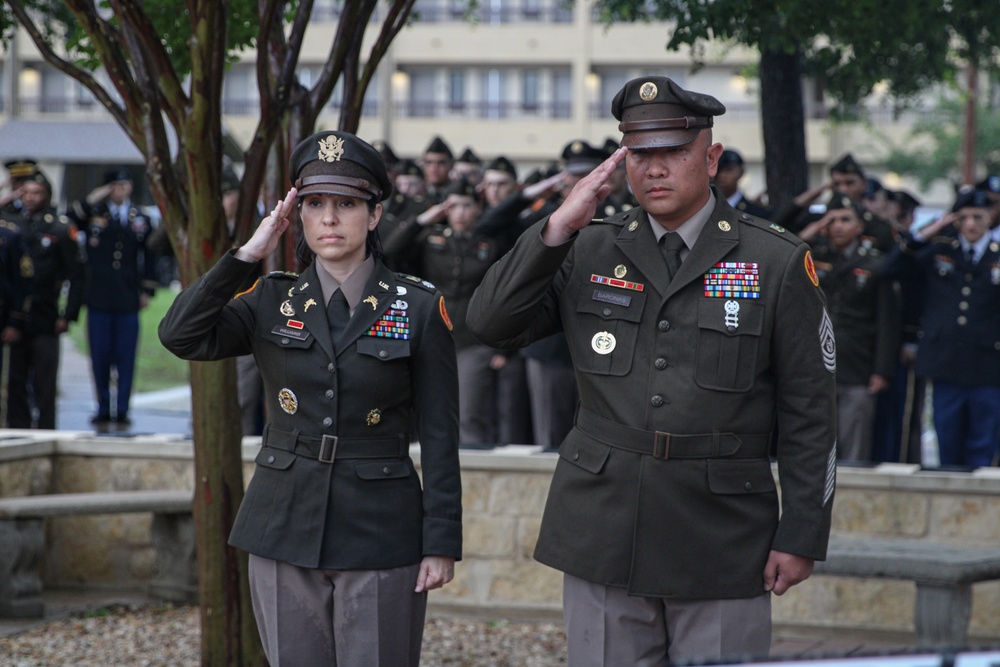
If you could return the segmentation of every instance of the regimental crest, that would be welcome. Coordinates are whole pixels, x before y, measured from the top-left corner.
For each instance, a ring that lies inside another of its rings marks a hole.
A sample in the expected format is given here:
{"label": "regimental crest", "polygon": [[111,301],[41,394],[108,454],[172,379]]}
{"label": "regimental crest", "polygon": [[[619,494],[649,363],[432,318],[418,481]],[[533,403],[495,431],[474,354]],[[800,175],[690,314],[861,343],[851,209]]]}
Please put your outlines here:
{"label": "regimental crest", "polygon": [[333,162],[340,161],[344,153],[344,139],[331,135],[319,141],[318,159],[328,162]]}

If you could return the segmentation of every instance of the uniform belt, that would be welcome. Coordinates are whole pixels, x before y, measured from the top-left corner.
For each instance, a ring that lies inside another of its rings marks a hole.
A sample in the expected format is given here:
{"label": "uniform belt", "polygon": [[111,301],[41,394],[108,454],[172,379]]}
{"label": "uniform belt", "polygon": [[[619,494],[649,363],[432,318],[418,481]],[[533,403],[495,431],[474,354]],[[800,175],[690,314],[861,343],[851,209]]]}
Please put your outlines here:
{"label": "uniform belt", "polygon": [[292,430],[279,429],[269,424],[265,426],[262,440],[265,445],[331,464],[336,459],[407,458],[409,451],[409,438],[407,434],[399,434],[394,437],[370,438],[361,437],[353,438],[345,438],[329,435],[305,434],[296,429]]}
{"label": "uniform belt", "polygon": [[576,426],[582,432],[612,447],[650,456],[659,459],[692,459],[725,457],[740,458],[768,458],[772,434],[739,435],[727,432],[714,432],[706,434],[675,434],[658,431],[650,431],[627,426],[605,419],[581,407],[577,415]]}

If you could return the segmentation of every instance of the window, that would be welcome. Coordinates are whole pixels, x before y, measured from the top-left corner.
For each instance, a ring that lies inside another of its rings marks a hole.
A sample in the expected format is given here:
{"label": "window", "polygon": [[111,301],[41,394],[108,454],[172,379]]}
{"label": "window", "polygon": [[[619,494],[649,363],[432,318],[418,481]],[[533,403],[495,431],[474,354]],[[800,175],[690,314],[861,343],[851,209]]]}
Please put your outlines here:
{"label": "window", "polygon": [[537,70],[525,70],[522,75],[522,110],[530,112],[536,112],[539,107],[539,74]]}
{"label": "window", "polygon": [[449,109],[456,111],[464,110],[466,105],[465,82],[465,72],[462,70],[449,70],[449,86],[448,97]]}
{"label": "window", "polygon": [[572,86],[571,75],[568,70],[561,70],[554,73],[553,80],[554,91],[553,94],[553,116],[559,118],[569,118],[572,114]]}

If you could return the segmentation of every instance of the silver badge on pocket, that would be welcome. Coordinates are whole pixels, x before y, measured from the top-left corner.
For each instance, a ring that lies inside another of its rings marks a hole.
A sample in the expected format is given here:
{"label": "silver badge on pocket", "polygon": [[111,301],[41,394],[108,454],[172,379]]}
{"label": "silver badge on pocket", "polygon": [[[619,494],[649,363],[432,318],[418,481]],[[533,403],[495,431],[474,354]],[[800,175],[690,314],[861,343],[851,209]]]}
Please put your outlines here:
{"label": "silver badge on pocket", "polygon": [[599,354],[605,355],[610,353],[616,348],[616,339],[614,335],[606,331],[596,333],[592,339],[592,349]]}
{"label": "silver badge on pocket", "polygon": [[735,332],[739,325],[739,317],[740,303],[734,300],[727,300],[724,305],[725,311],[726,313],[724,322],[729,332],[731,333]]}

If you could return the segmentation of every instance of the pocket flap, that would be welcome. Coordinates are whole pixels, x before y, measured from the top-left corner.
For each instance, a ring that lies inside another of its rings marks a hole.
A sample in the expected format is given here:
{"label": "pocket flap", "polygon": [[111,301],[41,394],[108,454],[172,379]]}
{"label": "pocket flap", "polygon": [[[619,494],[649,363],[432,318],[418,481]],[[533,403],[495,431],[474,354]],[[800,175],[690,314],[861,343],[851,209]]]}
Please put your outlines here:
{"label": "pocket flap", "polygon": [[262,467],[281,470],[289,468],[297,456],[290,452],[271,447],[263,446],[255,459],[255,464]]}
{"label": "pocket flap", "polygon": [[708,482],[710,491],[717,494],[749,494],[771,492],[777,491],[769,460],[763,459],[730,460],[720,459],[711,459],[707,461]]}
{"label": "pocket flap", "polygon": [[[750,299],[703,298],[698,302],[698,325],[700,329],[707,329],[717,331],[728,336],[751,335],[760,335],[763,329],[764,307],[758,300]],[[732,304],[727,310],[726,303]]]}
{"label": "pocket flap", "polygon": [[398,460],[394,461],[380,461],[360,463],[355,464],[358,477],[365,480],[392,479],[404,478],[409,476],[410,470],[409,466],[406,461]]}
{"label": "pocket flap", "polygon": [[611,446],[580,437],[571,437],[559,448],[559,456],[568,462],[589,472],[596,474],[602,470],[609,456]]}
{"label": "pocket flap", "polygon": [[409,341],[398,339],[384,338],[372,336],[363,336],[357,340],[357,352],[384,361],[389,361],[397,359],[409,357],[410,353]]}

